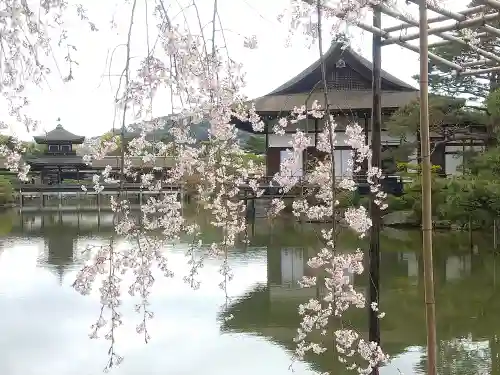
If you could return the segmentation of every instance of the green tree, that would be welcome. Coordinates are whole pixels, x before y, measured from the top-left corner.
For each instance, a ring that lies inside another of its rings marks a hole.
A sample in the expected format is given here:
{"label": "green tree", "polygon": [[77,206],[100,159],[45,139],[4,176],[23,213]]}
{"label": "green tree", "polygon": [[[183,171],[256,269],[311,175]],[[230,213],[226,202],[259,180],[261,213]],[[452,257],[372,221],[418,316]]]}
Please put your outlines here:
{"label": "green tree", "polygon": [[120,134],[114,133],[111,131],[104,133],[100,138],[100,145],[103,146],[105,142],[107,142],[112,141],[116,146],[116,148],[108,153],[108,156],[120,156],[121,154],[121,138]]}
{"label": "green tree", "polygon": [[[465,97],[479,102],[483,104],[489,94],[499,87],[500,77],[500,72],[487,73],[479,76],[456,76],[452,68],[439,64],[431,64],[429,72],[429,85],[433,93],[454,97]],[[456,43],[449,43],[442,46],[437,46],[430,49],[431,52],[448,60],[459,64],[475,62],[484,58],[466,46]],[[496,54],[500,53],[500,40],[494,36],[484,36],[479,38],[479,43],[477,46],[486,51]],[[469,29],[474,33],[464,30],[459,30],[451,32],[451,34],[466,41],[470,41],[471,35],[484,32],[479,24],[475,29]],[[478,1],[474,0],[468,6],[472,7],[483,4]],[[494,22],[492,26],[496,27],[500,27],[500,22]],[[487,13],[493,13],[497,10],[490,9]],[[472,69],[480,68],[482,66],[476,66]],[[414,77],[418,79],[418,75]],[[484,109],[484,105],[480,106]]]}
{"label": "green tree", "polygon": [[6,176],[4,176],[0,175],[0,203],[1,205],[9,203],[13,201],[13,186],[11,180]]}
{"label": "green tree", "polygon": [[[452,68],[441,64],[430,64],[429,75],[429,85],[431,93],[451,97],[468,99],[464,108],[474,109],[483,113],[486,118],[485,124],[489,125],[486,129],[489,136],[487,145],[492,146],[496,144],[500,116],[491,116],[491,110],[500,109],[499,101],[495,100],[488,102],[491,95],[499,88],[500,78],[500,72],[487,73],[476,76],[457,76]],[[458,64],[475,62],[485,58],[463,45],[456,43],[448,43],[448,44],[431,48],[430,52]],[[498,54],[500,50],[500,39],[490,36],[481,36],[479,40],[478,47],[491,53]],[[477,29],[472,29],[472,35],[469,31],[459,30],[451,32],[451,34],[468,42],[477,33],[482,33],[480,24]],[[481,5],[478,1],[473,0],[469,5],[470,7]],[[477,65],[470,69],[486,68],[490,66],[484,65]],[[420,75],[414,75],[414,79],[418,80]],[[496,21],[497,25],[492,25],[498,27],[500,23]],[[490,9],[489,13],[496,12]]]}
{"label": "green tree", "polygon": [[34,142],[23,142],[22,145],[23,150],[24,148],[24,152],[25,156],[30,157],[38,156],[46,152],[47,150],[47,145],[43,144],[38,144]]}
{"label": "green tree", "polygon": [[[440,138],[434,144],[434,148],[447,142],[474,139],[482,140],[488,142],[491,135],[487,132],[482,131],[481,127],[487,127],[488,119],[485,112],[466,107],[466,100],[436,95],[431,95],[429,99],[429,120],[430,130],[434,137]],[[395,136],[400,137],[401,141],[401,146],[396,150],[392,150],[397,161],[405,161],[409,155],[413,153],[418,146],[418,137],[420,125],[420,106],[419,101],[414,101],[396,111],[391,117],[387,123],[388,132]],[[413,135],[412,139],[408,139],[408,135]],[[479,127],[480,132],[473,130]]]}
{"label": "green tree", "polygon": [[261,135],[251,135],[246,141],[243,147],[243,148],[249,152],[256,154],[264,154],[266,151],[266,143],[265,136]]}

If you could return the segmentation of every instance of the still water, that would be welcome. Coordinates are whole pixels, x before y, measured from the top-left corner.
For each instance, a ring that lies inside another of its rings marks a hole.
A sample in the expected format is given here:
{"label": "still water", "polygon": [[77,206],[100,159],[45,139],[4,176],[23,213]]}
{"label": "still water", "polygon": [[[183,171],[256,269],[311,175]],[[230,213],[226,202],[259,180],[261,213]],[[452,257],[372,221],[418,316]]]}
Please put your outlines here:
{"label": "still water", "polygon": [[[124,325],[117,336],[116,351],[125,357],[123,364],[112,372],[118,375],[146,374],[205,375],[288,374],[294,344],[293,339],[300,320],[297,314],[297,304],[314,296],[316,291],[296,289],[296,281],[308,272],[305,262],[317,246],[315,227],[299,228],[289,223],[278,222],[271,226],[266,220],[251,228],[251,245],[230,254],[230,263],[235,276],[229,287],[229,303],[218,286],[220,279],[218,263],[208,261],[200,271],[201,289],[194,291],[182,281],[188,270],[183,245],[167,249],[171,268],[177,272],[173,279],[158,277],[152,293],[151,308],[156,314],[147,327],[152,337],[147,345],[135,331],[142,318],[133,311],[134,300],[124,292]],[[5,214],[0,219],[0,375],[95,375],[101,373],[107,359],[108,341],[89,339],[90,326],[98,317],[100,306],[98,294],[82,297],[71,288],[76,272],[85,261],[79,253],[89,245],[107,242],[112,234],[111,217],[104,215],[65,215],[46,216]],[[467,234],[443,233],[435,235],[435,270],[440,374],[500,374],[500,286],[497,281],[498,263],[488,234],[474,234],[471,242]],[[384,375],[425,374],[425,317],[423,301],[422,262],[419,233],[389,229],[382,238],[382,255],[381,308],[387,314],[382,323],[382,346],[393,358],[392,363],[381,370]],[[337,374],[344,373],[331,355],[312,356],[294,365],[295,375],[318,374],[327,371]],[[357,311],[348,316],[349,323],[366,332],[366,311]],[[347,234],[341,243],[347,250],[355,248],[359,243]],[[204,240],[208,243],[218,236],[207,229]],[[362,276],[353,280],[362,290],[367,284]],[[235,317],[231,320],[223,319],[230,314]]]}

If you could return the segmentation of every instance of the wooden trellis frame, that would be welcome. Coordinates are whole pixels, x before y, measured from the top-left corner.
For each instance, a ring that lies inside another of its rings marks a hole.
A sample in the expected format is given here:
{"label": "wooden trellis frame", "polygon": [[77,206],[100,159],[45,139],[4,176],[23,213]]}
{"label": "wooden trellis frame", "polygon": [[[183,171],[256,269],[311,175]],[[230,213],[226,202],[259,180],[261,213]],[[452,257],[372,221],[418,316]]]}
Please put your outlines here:
{"label": "wooden trellis frame", "polygon": [[[500,36],[500,30],[487,23],[500,20],[500,5],[498,0],[481,0],[481,5],[457,12],[453,12],[427,0],[408,0],[419,6],[419,20],[414,20],[388,7],[381,2],[372,4],[374,15],[373,25],[358,23],[359,27],[373,34],[373,65],[378,68],[373,70],[373,114],[372,147],[378,149],[373,151],[374,155],[380,158],[380,136],[374,136],[380,127],[381,111],[380,99],[381,89],[380,84],[381,46],[395,44],[419,53],[420,57],[420,136],[422,164],[422,226],[427,339],[427,375],[437,375],[437,350],[433,266],[431,180],[431,155],[429,121],[428,88],[428,78],[429,60],[453,69],[457,76],[474,76],[500,71],[500,57],[473,44],[468,40],[456,37],[448,32],[452,31],[475,28],[481,29],[478,37]],[[428,35],[434,35],[442,39],[430,46],[444,45],[454,43],[466,46],[472,51],[482,56],[482,59],[460,65],[429,52]],[[373,286],[370,290],[370,302],[378,302],[379,274],[379,233],[377,233],[380,222],[372,229],[372,239],[370,249],[370,279]],[[370,340],[380,342],[380,328],[374,312],[370,312]],[[381,28],[381,13],[402,21],[400,25],[385,29]],[[390,34],[418,26],[418,32],[395,36]],[[428,9],[440,15],[438,17],[429,19],[427,13]],[[434,26],[430,25],[447,21],[455,21],[452,25]],[[410,44],[409,41],[419,39],[419,46]],[[377,368],[371,374],[378,375]],[[380,216],[373,219],[380,221]],[[375,163],[381,164],[379,158]]]}
{"label": "wooden trellis frame", "polygon": [[[500,71],[500,56],[476,46],[469,40],[451,35],[449,31],[453,31],[476,28],[481,30],[475,37],[500,37],[500,29],[493,27],[489,22],[500,21],[500,0],[479,0],[480,5],[454,12],[439,6],[434,0],[406,0],[419,6],[419,19],[415,20],[385,5],[383,0],[368,0],[368,4],[373,10],[373,24],[369,25],[362,22],[355,22],[356,26],[371,33],[373,37],[372,55],[373,59],[373,70],[372,143],[372,165],[377,167],[381,166],[381,139],[380,135],[381,125],[381,46],[395,44],[418,53],[420,57],[420,135],[422,166],[422,219],[425,295],[428,345],[427,351],[428,375],[437,375],[436,358],[436,347],[435,308],[432,257],[432,222],[430,140],[428,94],[428,78],[429,60],[452,69],[457,76],[479,76],[489,73]],[[372,222],[369,259],[369,276],[370,288],[369,303],[379,303],[379,286],[380,240],[381,216],[372,196]],[[476,61],[458,64],[429,52],[429,46],[441,46],[454,43],[466,46],[483,58]],[[377,313],[369,308],[369,339],[380,344],[380,328]],[[403,22],[396,26],[382,28],[381,21],[382,13]],[[340,18],[347,18],[345,14],[326,7],[326,10]],[[397,36],[393,34],[416,27],[419,31]],[[427,41],[430,34],[443,39],[431,44]],[[427,9],[440,15],[428,19]],[[452,24],[433,26],[447,21],[456,21]],[[379,375],[378,368],[374,368],[371,375]],[[414,45],[408,42],[419,39],[419,45]],[[316,5],[325,7],[318,0]],[[312,4],[314,0],[304,0]]]}

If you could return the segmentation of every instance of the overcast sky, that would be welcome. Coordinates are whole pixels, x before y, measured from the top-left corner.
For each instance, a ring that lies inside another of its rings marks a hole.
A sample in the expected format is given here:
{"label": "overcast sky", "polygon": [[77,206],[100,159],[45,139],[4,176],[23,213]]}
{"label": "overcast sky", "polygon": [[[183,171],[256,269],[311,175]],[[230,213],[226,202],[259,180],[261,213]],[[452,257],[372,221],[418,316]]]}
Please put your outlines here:
{"label": "overcast sky", "polygon": [[[117,85],[117,78],[102,75],[117,75],[123,70],[125,48],[115,46],[125,43],[130,16],[130,5],[115,6],[115,0],[86,0],[89,18],[96,23],[100,30],[93,33],[85,23],[69,19],[68,34],[72,42],[77,48],[73,58],[80,62],[73,73],[75,80],[64,84],[61,79],[68,71],[63,59],[65,53],[54,46],[53,73],[42,87],[28,90],[32,104],[29,109],[31,115],[41,121],[41,126],[36,133],[50,130],[55,127],[58,116],[66,129],[79,135],[92,136],[99,135],[112,127],[115,116],[113,101]],[[318,58],[317,46],[308,49],[304,40],[299,37],[294,38],[291,47],[285,47],[287,27],[276,20],[277,16],[288,4],[288,0],[219,0],[219,10],[228,43],[228,51],[232,58],[243,63],[247,76],[247,86],[245,93],[250,97],[257,97],[267,93],[297,74]],[[418,73],[418,55],[396,46],[383,47],[382,58],[383,69],[412,84],[411,76]],[[144,2],[138,1],[132,39],[132,55],[143,57],[146,53],[146,12]],[[371,60],[371,35],[352,26],[348,31],[354,36],[352,47]],[[154,116],[168,115],[168,95],[160,95],[155,99]],[[212,0],[197,0],[201,15],[206,24],[211,18]],[[244,35],[257,35],[259,47],[253,51],[242,47]],[[150,15],[150,44],[156,39],[155,20]],[[25,139],[30,139],[32,135],[17,127],[9,131]],[[114,13],[119,28],[112,30],[109,23]],[[188,22],[195,22],[192,8],[186,11]],[[454,0],[452,8],[463,8],[464,0]],[[417,6],[402,6],[416,16]],[[390,19],[384,19],[383,26],[387,27],[396,23]],[[114,48],[113,63],[109,66],[110,55]],[[155,2],[148,0],[149,12]],[[325,43],[330,43],[331,36],[327,35]],[[178,17],[178,22],[183,22],[183,18]]]}

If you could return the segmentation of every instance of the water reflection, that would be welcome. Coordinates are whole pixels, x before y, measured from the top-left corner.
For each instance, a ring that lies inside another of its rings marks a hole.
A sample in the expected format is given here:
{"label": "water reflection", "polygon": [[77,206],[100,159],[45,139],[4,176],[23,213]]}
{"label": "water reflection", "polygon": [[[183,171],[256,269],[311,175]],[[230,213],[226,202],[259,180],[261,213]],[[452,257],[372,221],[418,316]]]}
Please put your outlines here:
{"label": "water reflection", "polygon": [[[230,253],[230,263],[235,275],[229,289],[232,300],[228,311],[224,311],[225,299],[217,285],[219,281],[218,263],[209,261],[201,271],[202,289],[193,291],[181,281],[187,270],[183,246],[167,249],[172,269],[177,270],[177,277],[169,281],[158,276],[151,303],[157,317],[151,322],[152,341],[145,346],[134,331],[141,318],[132,313],[134,301],[125,293],[123,311],[126,326],[120,330],[119,351],[127,359],[115,373],[121,375],[144,373],[215,374],[288,374],[288,366],[294,346],[293,340],[299,321],[296,304],[323,293],[321,289],[300,289],[296,282],[304,275],[313,275],[306,263],[318,247],[316,231],[309,227],[301,229],[287,223],[270,224],[265,221],[256,223],[250,246]],[[112,215],[71,215],[19,216],[12,214],[0,219],[0,230],[4,236],[0,242],[0,309],[3,313],[0,322],[1,337],[0,373],[8,375],[83,375],[100,373],[105,362],[106,342],[87,340],[88,328],[97,317],[99,306],[98,294],[83,298],[71,289],[76,270],[84,263],[80,251],[91,243],[104,243],[112,234]],[[497,318],[500,307],[500,297],[497,286],[497,260],[490,248],[490,238],[479,234],[473,247],[465,234],[436,234],[435,268],[440,374],[500,374],[500,324]],[[394,358],[392,364],[381,370],[383,375],[425,373],[425,316],[423,302],[423,272],[419,233],[392,231],[382,237],[381,273],[381,307],[388,314],[382,323],[383,348]],[[332,355],[307,357],[307,363],[296,365],[296,374],[301,375],[330,371],[334,374],[344,374]],[[366,331],[366,311],[354,311],[346,317],[352,325]],[[356,238],[345,235],[340,242],[347,251],[360,245]],[[367,285],[365,277],[346,274],[362,291]],[[218,234],[206,228],[204,242],[214,241]],[[234,319],[227,321],[221,318],[233,314]]]}
{"label": "water reflection", "polygon": [[[500,310],[499,295],[496,285],[497,262],[488,242],[481,243],[479,254],[470,253],[470,246],[456,246],[456,237],[462,234],[436,234],[440,246],[436,252],[435,261],[438,337],[440,341],[440,374],[500,374],[499,346],[497,337],[500,333],[500,324],[495,317]],[[382,374],[421,374],[425,373],[425,315],[423,301],[423,260],[418,248],[411,249],[411,244],[417,244],[418,233],[410,235],[410,242],[391,241],[385,238],[381,260],[382,281],[381,286],[382,294],[381,305],[388,317],[382,323],[382,337],[384,349],[393,357],[393,362],[381,371]],[[306,249],[282,247],[274,240],[274,246],[268,246],[268,282],[257,286],[231,306],[230,312],[236,319],[224,323],[223,331],[252,333],[269,339],[290,351],[294,349],[293,341],[300,319],[297,313],[297,303],[323,293],[319,290],[311,289],[305,290],[291,286],[299,277],[310,272],[304,262]],[[331,356],[312,356],[307,358],[315,370],[340,374],[345,373]],[[354,326],[366,332],[366,311],[359,310],[347,315],[347,319]],[[348,276],[363,291],[367,284],[365,276]],[[299,270],[300,264],[304,264],[304,268]]]}

